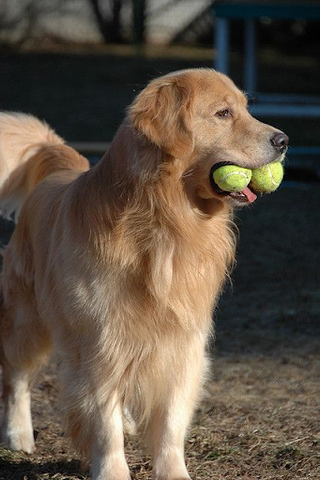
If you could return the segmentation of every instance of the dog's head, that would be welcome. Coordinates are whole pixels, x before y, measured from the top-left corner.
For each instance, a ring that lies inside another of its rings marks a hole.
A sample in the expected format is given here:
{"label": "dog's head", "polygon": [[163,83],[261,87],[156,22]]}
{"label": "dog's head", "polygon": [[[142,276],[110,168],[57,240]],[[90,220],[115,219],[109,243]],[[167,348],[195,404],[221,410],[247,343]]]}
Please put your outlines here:
{"label": "dog's head", "polygon": [[282,132],[253,118],[248,111],[246,97],[227,76],[209,69],[196,69],[172,73],[152,81],[138,96],[130,108],[129,114],[134,129],[143,139],[158,147],[163,154],[163,161],[167,162],[180,160],[181,171],[188,193],[195,199],[217,199],[236,205],[248,203],[249,199],[242,192],[234,192],[230,194],[215,192],[210,183],[210,171],[217,163],[226,162],[247,168],[257,168],[277,160],[283,160],[288,145],[288,137]]}

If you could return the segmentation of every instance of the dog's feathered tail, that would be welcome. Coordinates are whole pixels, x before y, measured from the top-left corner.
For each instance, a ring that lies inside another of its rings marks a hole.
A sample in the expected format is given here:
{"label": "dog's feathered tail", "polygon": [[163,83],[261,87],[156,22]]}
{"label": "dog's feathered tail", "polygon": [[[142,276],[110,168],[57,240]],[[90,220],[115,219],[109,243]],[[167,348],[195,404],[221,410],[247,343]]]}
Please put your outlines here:
{"label": "dog's feathered tail", "polygon": [[87,160],[70,147],[66,146],[61,138],[45,123],[31,115],[19,113],[8,113],[0,112],[0,214],[6,218],[11,218],[13,213],[16,221],[27,196],[40,181],[53,172],[65,169],[87,170],[89,165]]}

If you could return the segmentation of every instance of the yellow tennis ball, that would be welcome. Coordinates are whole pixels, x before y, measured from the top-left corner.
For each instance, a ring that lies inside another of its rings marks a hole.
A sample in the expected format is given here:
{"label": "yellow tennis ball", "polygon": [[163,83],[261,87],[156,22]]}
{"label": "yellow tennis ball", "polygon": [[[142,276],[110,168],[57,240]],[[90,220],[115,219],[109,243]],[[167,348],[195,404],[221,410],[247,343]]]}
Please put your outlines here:
{"label": "yellow tennis ball", "polygon": [[241,192],[250,182],[252,174],[251,170],[234,165],[225,165],[216,169],[213,173],[213,179],[215,183],[221,190],[229,192]]}
{"label": "yellow tennis ball", "polygon": [[283,166],[282,162],[275,162],[265,166],[252,170],[252,176],[250,185],[256,192],[267,193],[275,191],[278,188],[282,181],[284,173]]}

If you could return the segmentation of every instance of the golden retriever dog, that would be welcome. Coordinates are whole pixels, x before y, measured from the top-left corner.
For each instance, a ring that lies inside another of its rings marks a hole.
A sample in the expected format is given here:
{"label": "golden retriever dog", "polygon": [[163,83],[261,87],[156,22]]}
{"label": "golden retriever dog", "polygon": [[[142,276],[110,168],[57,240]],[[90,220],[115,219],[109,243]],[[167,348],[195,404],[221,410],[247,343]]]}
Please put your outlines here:
{"label": "golden retriever dog", "polygon": [[210,183],[210,171],[215,164],[227,161],[250,169],[283,159],[288,141],[286,134],[253,118],[248,112],[246,98],[227,77],[210,69],[191,69],[170,74],[152,81],[134,100],[108,151],[97,165],[89,170],[88,161],[71,148],[45,124],[30,115],[0,113],[0,177],[2,210],[7,215],[14,213],[17,223],[13,236],[3,253],[0,360],[3,368],[4,414],[1,439],[10,449],[34,452],[34,442],[30,406],[30,389],[37,373],[53,349],[59,353],[62,403],[66,419],[66,428],[75,445],[90,462],[93,480],[128,480],[131,476],[125,459],[123,431],[127,423],[134,423],[147,440],[153,459],[153,479],[158,480],[190,480],[184,461],[184,440],[208,367],[206,347],[213,330],[212,313],[234,257],[235,243],[232,228],[233,207],[251,203],[257,197],[250,189],[236,193],[215,192]]}

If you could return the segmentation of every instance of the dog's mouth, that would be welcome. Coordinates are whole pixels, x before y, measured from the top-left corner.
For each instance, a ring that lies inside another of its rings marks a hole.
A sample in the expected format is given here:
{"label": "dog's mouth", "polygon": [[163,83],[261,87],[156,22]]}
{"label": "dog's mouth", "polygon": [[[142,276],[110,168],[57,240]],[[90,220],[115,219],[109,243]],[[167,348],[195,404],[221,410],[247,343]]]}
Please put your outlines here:
{"label": "dog's mouth", "polygon": [[237,192],[225,192],[221,190],[220,192],[216,192],[230,197],[233,201],[234,200],[239,203],[244,204],[251,204],[257,199],[257,195],[254,191],[254,190],[248,187],[247,187],[242,190],[243,191]]}
{"label": "dog's mouth", "polygon": [[210,181],[213,191],[219,195],[223,196],[233,204],[237,205],[251,204],[256,200],[258,195],[274,192],[280,185],[283,179],[284,173],[282,156],[277,160],[253,169],[244,167],[228,162],[220,162],[212,167],[210,173]]}
{"label": "dog's mouth", "polygon": [[224,165],[229,165],[229,162],[222,162],[215,165],[211,168],[210,175],[210,180],[211,186],[215,193],[219,195],[229,199],[232,203],[240,205],[252,204],[257,198],[257,192],[255,192],[253,188],[250,184],[241,190],[237,191],[227,191],[223,190],[215,183],[213,173],[216,169]]}

